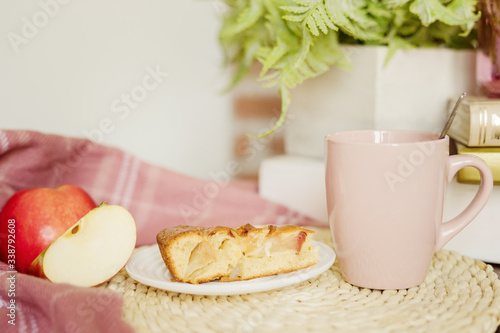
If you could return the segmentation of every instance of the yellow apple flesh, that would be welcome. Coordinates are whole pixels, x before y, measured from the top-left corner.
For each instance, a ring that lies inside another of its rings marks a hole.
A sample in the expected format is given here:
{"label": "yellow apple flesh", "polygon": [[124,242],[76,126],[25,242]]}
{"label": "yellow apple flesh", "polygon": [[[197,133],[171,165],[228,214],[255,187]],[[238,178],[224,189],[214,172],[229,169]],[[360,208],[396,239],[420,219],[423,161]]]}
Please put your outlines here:
{"label": "yellow apple flesh", "polygon": [[134,219],[126,209],[120,206],[103,204],[92,210],[46,248],[33,262],[30,267],[29,273],[37,276],[44,277],[55,283],[66,283],[86,287],[98,285],[108,280],[118,273],[125,265],[133,252],[136,242],[136,227]]}

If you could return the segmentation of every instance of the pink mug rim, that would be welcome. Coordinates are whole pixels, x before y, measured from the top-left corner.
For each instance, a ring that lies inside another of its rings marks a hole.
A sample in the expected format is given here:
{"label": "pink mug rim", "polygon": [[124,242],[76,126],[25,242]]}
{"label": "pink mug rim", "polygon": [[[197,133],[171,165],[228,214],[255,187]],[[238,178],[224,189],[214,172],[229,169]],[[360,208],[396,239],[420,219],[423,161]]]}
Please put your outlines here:
{"label": "pink mug rim", "polygon": [[[450,140],[447,134],[443,139],[439,139],[440,133],[427,131],[407,130],[346,130],[344,131],[339,131],[330,133],[325,135],[325,140],[329,143],[335,143],[359,145],[377,145],[394,146],[411,145],[416,143],[433,142],[446,142]],[[367,139],[370,135],[374,136],[375,132],[376,133],[401,137],[401,136],[405,136],[408,138],[418,138],[420,139],[402,140],[396,140],[388,142],[377,142],[377,140],[372,138],[371,140]],[[359,139],[363,137],[366,139]],[[353,138],[357,136],[357,139]]]}

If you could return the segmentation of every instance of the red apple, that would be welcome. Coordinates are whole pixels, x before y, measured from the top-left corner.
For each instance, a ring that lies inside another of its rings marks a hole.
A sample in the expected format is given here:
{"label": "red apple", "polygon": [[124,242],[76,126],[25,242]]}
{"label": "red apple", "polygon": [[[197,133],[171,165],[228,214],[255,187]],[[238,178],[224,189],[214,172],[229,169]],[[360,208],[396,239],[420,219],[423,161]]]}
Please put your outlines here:
{"label": "red apple", "polygon": [[22,190],[16,193],[7,201],[0,214],[0,260],[12,264],[15,260],[15,267],[18,272],[25,273],[37,256],[41,253],[57,238],[65,232],[91,210],[97,206],[90,196],[82,189],[73,185],[64,185],[55,189],[47,188],[38,188]]}

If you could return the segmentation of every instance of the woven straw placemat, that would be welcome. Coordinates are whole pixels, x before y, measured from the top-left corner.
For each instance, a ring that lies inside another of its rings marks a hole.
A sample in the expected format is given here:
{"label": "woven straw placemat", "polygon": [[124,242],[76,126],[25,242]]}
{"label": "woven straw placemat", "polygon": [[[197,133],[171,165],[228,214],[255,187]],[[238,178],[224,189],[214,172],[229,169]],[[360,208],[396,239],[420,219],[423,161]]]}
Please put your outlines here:
{"label": "woven straw placemat", "polygon": [[[139,332],[325,332],[494,332],[500,323],[500,281],[491,266],[453,252],[443,250],[435,255],[424,283],[417,287],[403,290],[389,290],[383,291],[358,288],[345,282],[336,263],[328,270],[315,278],[295,285],[271,291],[235,296],[204,296],[183,294],[161,290],[140,283],[129,277],[125,269],[101,287],[121,293],[124,298],[124,317]],[[332,246],[331,239],[328,229],[316,229],[315,239]]]}

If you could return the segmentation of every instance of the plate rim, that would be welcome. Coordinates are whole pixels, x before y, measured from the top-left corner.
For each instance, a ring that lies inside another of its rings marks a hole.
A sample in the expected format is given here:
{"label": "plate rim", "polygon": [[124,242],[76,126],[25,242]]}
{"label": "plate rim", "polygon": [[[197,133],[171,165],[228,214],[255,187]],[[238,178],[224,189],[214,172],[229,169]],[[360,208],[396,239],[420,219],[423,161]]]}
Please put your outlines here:
{"label": "plate rim", "polygon": [[[198,284],[192,284],[174,281],[160,280],[142,275],[136,269],[135,264],[144,256],[149,256],[155,254],[161,257],[159,249],[156,244],[151,245],[147,248],[133,254],[126,264],[125,268],[129,276],[135,280],[148,286],[167,291],[183,293],[195,295],[218,296],[239,295],[272,290],[285,287],[306,281],[321,274],[330,268],[334,264],[336,257],[334,250],[329,246],[319,241],[313,240],[319,251],[319,259],[317,264],[295,271],[287,273],[282,273],[259,278],[241,281],[224,282],[214,281]],[[311,270],[300,275],[300,272],[307,269]],[[320,262],[323,256],[325,262]],[[168,271],[167,267],[164,268]]]}

